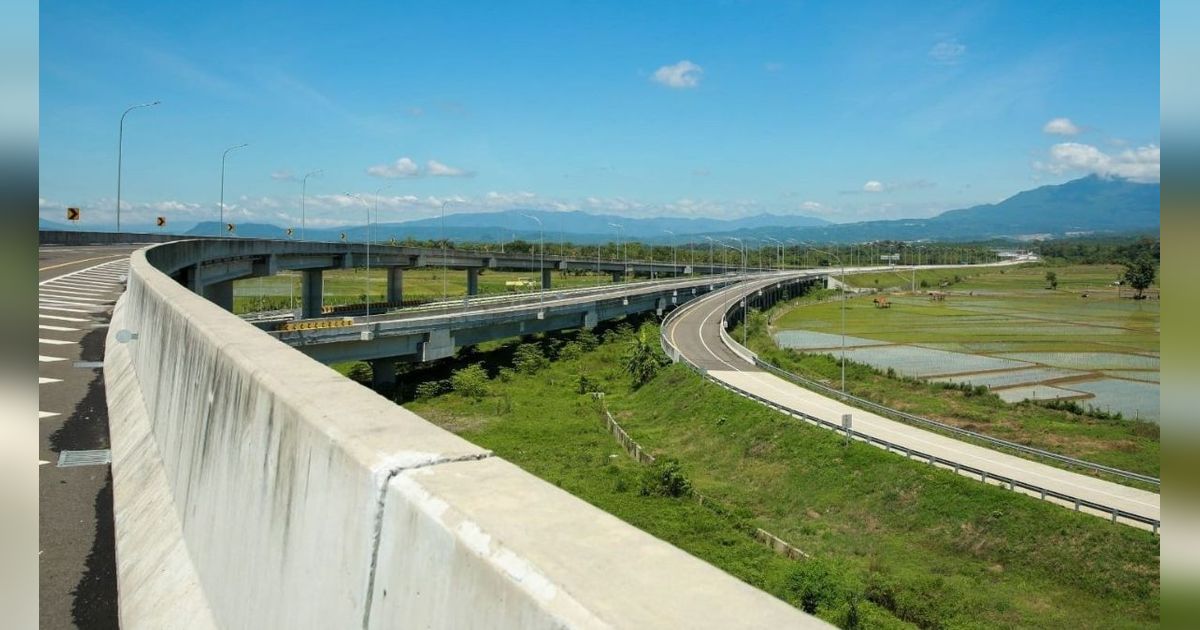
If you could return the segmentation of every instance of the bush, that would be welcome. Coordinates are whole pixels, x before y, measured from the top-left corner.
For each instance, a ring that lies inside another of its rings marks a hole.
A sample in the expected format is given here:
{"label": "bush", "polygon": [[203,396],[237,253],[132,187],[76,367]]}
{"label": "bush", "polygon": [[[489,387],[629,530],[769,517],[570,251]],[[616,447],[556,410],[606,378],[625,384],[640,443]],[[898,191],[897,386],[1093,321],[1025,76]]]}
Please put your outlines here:
{"label": "bush", "polygon": [[644,471],[639,494],[643,496],[686,497],[692,495],[692,485],[683,472],[679,462],[673,459],[662,458],[656,461],[654,465]]}
{"label": "bush", "polygon": [[788,578],[788,588],[799,600],[801,609],[810,614],[815,614],[819,608],[828,606],[838,599],[838,588],[827,566],[820,561],[811,559],[800,563]]}
{"label": "bush", "polygon": [[633,378],[633,387],[638,388],[652,380],[663,366],[669,363],[669,359],[659,354],[654,345],[647,340],[644,329],[634,340],[625,358],[625,369]]}
{"label": "bush", "polygon": [[575,342],[586,352],[594,351],[599,346],[599,340],[591,329],[580,329],[576,334]]}
{"label": "bush", "polygon": [[584,351],[582,347],[578,342],[571,341],[564,344],[559,348],[557,356],[559,360],[566,361],[578,359],[582,355]]}
{"label": "bush", "polygon": [[586,374],[580,374],[578,378],[577,391],[580,394],[584,394],[593,392],[602,391],[599,383],[590,379]]}
{"label": "bush", "polygon": [[488,392],[488,376],[482,365],[477,363],[456,371],[451,376],[451,385],[455,391],[464,396],[478,400],[486,396]]}
{"label": "bush", "polygon": [[549,366],[549,361],[542,352],[538,345],[531,343],[527,343],[519,345],[514,356],[514,366],[517,371],[526,374],[535,374]]}
{"label": "bush", "polygon": [[442,380],[430,381],[418,384],[415,390],[415,396],[419,399],[425,399],[434,397],[452,391],[452,385],[449,380],[443,379]]}
{"label": "bush", "polygon": [[347,377],[359,383],[368,384],[373,380],[373,370],[370,364],[366,362],[359,361],[354,363],[347,372]]}

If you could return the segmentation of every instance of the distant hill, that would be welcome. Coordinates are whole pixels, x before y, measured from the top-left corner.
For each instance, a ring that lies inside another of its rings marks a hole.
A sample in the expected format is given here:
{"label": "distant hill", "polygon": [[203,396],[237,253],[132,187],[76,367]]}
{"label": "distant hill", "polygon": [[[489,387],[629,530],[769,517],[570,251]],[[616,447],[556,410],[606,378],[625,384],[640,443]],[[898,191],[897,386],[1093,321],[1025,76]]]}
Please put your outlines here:
{"label": "distant hill", "polygon": [[[555,212],[539,210],[512,210],[500,212],[447,214],[443,230],[440,217],[372,226],[375,240],[438,239],[444,235],[454,241],[501,242],[517,239],[536,241],[539,236],[538,223],[527,216],[540,218],[548,248],[560,239],[587,244],[617,240],[617,230],[610,224],[620,224],[622,238],[664,244],[673,238],[665,230],[672,230],[679,240],[698,240],[701,235],[786,238],[824,242],[860,242],[876,240],[974,240],[1000,238],[1024,239],[1036,234],[1057,237],[1086,233],[1158,232],[1159,226],[1159,185],[1090,176],[1056,185],[1049,185],[1016,194],[1000,202],[947,211],[933,218],[888,220],[835,224],[807,216],[762,214],[738,219],[684,218],[633,218],[577,212]],[[308,228],[308,240],[337,241],[344,232],[348,241],[364,241],[367,229],[360,224],[334,228]],[[261,223],[237,224],[236,237],[286,238],[283,227]],[[193,235],[225,234],[215,222],[204,222],[186,233]],[[298,227],[293,238],[300,238]]]}

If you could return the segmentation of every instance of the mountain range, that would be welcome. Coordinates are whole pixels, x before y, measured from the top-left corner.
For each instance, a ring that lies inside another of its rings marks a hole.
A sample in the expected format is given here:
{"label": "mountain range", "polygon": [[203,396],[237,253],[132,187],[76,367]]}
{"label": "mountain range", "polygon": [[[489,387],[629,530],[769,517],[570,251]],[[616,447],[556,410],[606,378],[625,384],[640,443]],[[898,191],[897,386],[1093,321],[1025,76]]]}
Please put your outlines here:
{"label": "mountain range", "polygon": [[[997,203],[947,211],[931,218],[883,220],[836,224],[808,216],[763,214],[736,219],[667,217],[633,218],[611,215],[519,209],[486,213],[470,212],[445,215],[444,229],[441,217],[372,225],[375,240],[434,239],[445,238],[477,242],[536,241],[541,234],[549,245],[561,239],[577,243],[611,242],[619,238],[666,244],[673,239],[698,241],[702,235],[748,237],[846,243],[879,240],[965,240],[1050,238],[1093,233],[1105,234],[1158,232],[1160,186],[1092,175],[1057,185],[1047,185],[1019,193]],[[306,239],[315,240],[365,240],[367,229],[362,224],[333,228],[307,228]],[[245,223],[236,226],[237,237],[285,238],[285,226]],[[185,233],[189,235],[212,235],[225,233],[216,222],[202,222]],[[42,229],[72,229],[54,222],[41,220]]]}

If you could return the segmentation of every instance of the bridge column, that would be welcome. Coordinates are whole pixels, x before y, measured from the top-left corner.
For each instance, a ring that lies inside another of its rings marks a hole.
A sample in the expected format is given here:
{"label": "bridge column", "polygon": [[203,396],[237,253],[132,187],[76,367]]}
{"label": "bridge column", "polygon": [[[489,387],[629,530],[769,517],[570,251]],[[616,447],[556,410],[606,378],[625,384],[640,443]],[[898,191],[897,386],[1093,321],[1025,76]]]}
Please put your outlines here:
{"label": "bridge column", "polygon": [[397,382],[396,365],[395,359],[387,358],[382,359],[376,359],[368,361],[372,369],[372,388],[376,390],[389,390],[395,387]]}
{"label": "bridge column", "polygon": [[552,274],[553,270],[543,268],[541,274],[541,285],[543,289],[548,290],[551,288],[552,280]]}
{"label": "bridge column", "polygon": [[467,268],[467,295],[478,295],[478,283],[479,269],[475,268]]}
{"label": "bridge column", "polygon": [[389,267],[387,273],[387,290],[386,301],[395,304],[400,304],[403,300],[403,289],[402,285],[403,275],[403,268],[399,267]]}
{"label": "bridge column", "polygon": [[205,285],[202,290],[202,295],[207,299],[228,311],[233,312],[233,280],[218,282]]}
{"label": "bridge column", "polygon": [[321,269],[306,269],[303,271],[301,292],[302,296],[302,318],[320,317],[323,300],[323,278]]}
{"label": "bridge column", "polygon": [[613,283],[618,283],[623,281],[624,275],[621,271],[612,271],[611,274],[611,278]]}

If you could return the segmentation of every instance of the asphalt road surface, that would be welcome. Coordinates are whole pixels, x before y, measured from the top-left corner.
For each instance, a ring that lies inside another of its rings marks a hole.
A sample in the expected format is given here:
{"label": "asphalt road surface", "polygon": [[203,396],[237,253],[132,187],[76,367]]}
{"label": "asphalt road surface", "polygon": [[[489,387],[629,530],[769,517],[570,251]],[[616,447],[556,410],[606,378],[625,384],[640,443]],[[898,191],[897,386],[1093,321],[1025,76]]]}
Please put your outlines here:
{"label": "asphalt road surface", "polygon": [[669,323],[665,333],[668,339],[690,362],[705,369],[710,377],[741,390],[750,392],[783,407],[839,424],[844,413],[852,414],[854,430],[915,450],[1007,477],[1156,520],[1160,519],[1160,495],[1039,463],[931,432],[852,407],[799,386],[758,368],[730,350],[719,336],[722,316],[750,287],[767,285],[772,281],[756,281],[711,294],[683,306],[681,312]]}
{"label": "asphalt road surface", "polygon": [[[113,535],[111,479],[107,463],[86,463],[91,460],[103,461],[109,444],[106,401],[101,370],[93,362],[102,362],[107,323],[113,303],[124,288],[120,281],[127,269],[128,254],[136,247],[64,247],[46,246],[39,248],[39,505],[40,509],[39,550],[40,628],[114,628],[118,627]],[[86,465],[59,467],[59,459],[65,453],[68,458],[82,458]]]}

